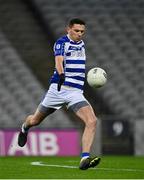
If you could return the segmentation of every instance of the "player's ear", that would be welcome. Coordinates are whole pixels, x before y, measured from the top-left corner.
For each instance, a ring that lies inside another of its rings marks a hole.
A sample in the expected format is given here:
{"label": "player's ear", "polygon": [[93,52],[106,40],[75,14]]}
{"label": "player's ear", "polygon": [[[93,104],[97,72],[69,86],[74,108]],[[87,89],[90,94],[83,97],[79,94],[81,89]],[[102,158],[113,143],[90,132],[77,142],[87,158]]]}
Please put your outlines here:
{"label": "player's ear", "polygon": [[70,27],[68,25],[66,28],[67,33],[69,33],[70,29]]}
{"label": "player's ear", "polygon": [[67,33],[68,33],[68,27],[65,27],[64,31]]}

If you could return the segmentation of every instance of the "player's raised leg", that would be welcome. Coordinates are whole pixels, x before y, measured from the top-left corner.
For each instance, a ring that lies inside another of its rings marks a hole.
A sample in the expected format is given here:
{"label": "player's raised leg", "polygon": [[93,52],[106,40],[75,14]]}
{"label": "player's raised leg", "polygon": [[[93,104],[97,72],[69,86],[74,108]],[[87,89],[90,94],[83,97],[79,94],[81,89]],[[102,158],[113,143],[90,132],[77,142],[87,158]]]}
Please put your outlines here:
{"label": "player's raised leg", "polygon": [[22,147],[26,144],[27,140],[27,138],[28,132],[31,127],[36,126],[42,122],[46,116],[47,116],[55,111],[56,109],[51,108],[47,108],[45,112],[41,111],[39,110],[41,109],[37,109],[35,113],[32,115],[27,116],[24,123],[23,124],[20,132],[18,136],[18,145]]}
{"label": "player's raised leg", "polygon": [[79,118],[85,123],[85,127],[84,132],[82,138],[82,157],[81,159],[79,168],[83,170],[87,169],[91,167],[94,167],[99,164],[100,160],[100,158],[98,157],[91,158],[90,156],[90,152],[91,148],[95,135],[96,131],[96,127],[97,119],[91,106],[89,105],[88,105],[79,109],[76,113]]}

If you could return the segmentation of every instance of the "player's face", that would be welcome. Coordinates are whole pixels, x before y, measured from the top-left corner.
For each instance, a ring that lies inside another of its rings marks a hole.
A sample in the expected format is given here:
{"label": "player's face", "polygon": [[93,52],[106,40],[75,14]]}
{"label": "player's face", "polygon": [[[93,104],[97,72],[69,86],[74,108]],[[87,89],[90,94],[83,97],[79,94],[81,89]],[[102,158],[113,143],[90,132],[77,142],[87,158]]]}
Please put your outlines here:
{"label": "player's face", "polygon": [[72,40],[77,42],[81,40],[85,32],[85,26],[83,25],[78,24],[74,24],[72,27],[68,27],[68,29],[67,30],[69,35]]}

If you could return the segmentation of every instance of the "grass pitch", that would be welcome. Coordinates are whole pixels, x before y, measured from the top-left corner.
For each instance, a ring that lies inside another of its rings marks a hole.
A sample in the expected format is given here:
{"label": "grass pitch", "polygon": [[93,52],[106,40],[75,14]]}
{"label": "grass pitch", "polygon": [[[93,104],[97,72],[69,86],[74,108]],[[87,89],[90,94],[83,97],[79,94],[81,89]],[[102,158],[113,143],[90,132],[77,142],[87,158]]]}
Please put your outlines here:
{"label": "grass pitch", "polygon": [[92,168],[84,171],[78,169],[79,162],[80,158],[76,157],[0,157],[0,179],[144,179],[144,157],[124,156],[104,156],[102,157],[101,158],[101,162],[96,168]]}

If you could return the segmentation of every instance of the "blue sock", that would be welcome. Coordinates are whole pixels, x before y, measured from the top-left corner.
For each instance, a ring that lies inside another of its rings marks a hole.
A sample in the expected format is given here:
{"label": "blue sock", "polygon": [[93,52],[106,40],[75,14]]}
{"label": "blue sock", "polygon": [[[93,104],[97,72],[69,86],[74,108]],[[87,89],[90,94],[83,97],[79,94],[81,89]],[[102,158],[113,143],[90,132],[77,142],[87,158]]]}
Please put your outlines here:
{"label": "blue sock", "polygon": [[83,152],[81,156],[83,158],[88,158],[90,155],[91,154],[87,152]]}

